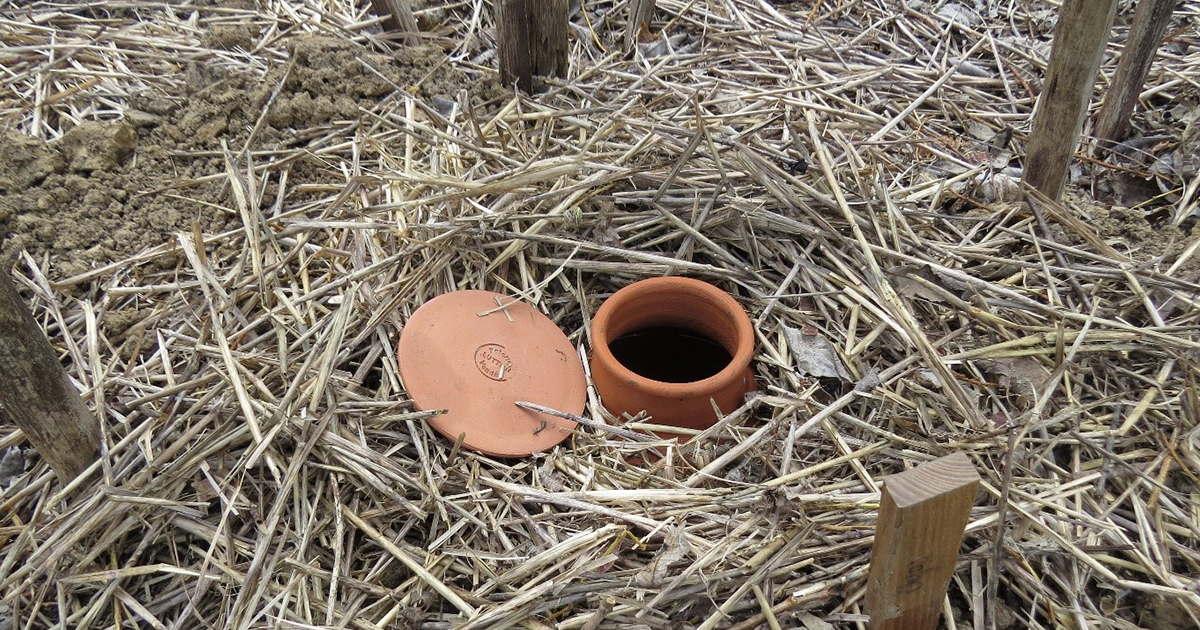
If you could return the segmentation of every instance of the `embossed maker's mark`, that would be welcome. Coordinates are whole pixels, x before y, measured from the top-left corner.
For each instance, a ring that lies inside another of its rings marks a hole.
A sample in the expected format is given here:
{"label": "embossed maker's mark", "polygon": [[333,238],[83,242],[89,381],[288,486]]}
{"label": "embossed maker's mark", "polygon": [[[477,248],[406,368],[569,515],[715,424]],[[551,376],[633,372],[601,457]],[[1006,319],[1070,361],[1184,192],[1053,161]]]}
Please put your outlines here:
{"label": "embossed maker's mark", "polygon": [[474,358],[476,367],[488,378],[498,381],[506,381],[510,376],[514,367],[512,360],[502,346],[498,344],[483,344],[476,349]]}

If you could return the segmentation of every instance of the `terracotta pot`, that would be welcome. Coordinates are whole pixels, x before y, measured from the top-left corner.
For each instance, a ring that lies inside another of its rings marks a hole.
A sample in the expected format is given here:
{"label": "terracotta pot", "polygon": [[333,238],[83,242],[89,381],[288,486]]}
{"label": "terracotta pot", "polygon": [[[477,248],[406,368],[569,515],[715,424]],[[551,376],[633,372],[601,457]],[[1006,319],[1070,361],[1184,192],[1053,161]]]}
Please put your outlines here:
{"label": "terracotta pot", "polygon": [[746,313],[731,295],[706,282],[687,278],[671,277],[642,280],[619,290],[601,305],[592,324],[591,376],[606,408],[615,415],[647,411],[652,423],[703,430],[718,421],[710,399],[726,414],[743,404],[745,394],[755,388],[750,364],[754,351],[754,331]]}

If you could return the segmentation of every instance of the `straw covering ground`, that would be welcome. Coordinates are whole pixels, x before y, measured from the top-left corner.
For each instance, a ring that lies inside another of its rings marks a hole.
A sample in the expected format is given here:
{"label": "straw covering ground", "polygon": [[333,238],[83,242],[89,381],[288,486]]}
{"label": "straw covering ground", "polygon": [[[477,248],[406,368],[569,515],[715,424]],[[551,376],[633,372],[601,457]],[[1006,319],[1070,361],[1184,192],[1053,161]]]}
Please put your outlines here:
{"label": "straw covering ground", "polygon": [[[1199,3],[1183,1],[1149,80],[1134,139],[1118,155],[1080,160],[1066,204],[1049,203],[1015,185],[1056,15],[1048,2],[661,0],[651,32],[632,55],[620,50],[625,4],[588,0],[572,10],[571,74],[530,99],[496,86],[492,6],[478,0],[419,5],[426,45],[411,51],[389,45],[366,7],[346,1],[0,4],[0,119],[5,128],[0,210],[6,261],[105,431],[101,458],[88,475],[64,488],[9,424],[0,438],[0,627],[19,628],[700,628],[858,628],[881,477],[955,451],[968,454],[984,479],[946,602],[947,628],[1195,628],[1200,620],[1200,430],[1197,190]],[[499,461],[463,450],[432,432],[404,392],[394,355],[397,334],[416,307],[445,291],[479,287],[520,297],[549,315],[587,356],[589,320],[607,295],[638,278],[668,274],[703,278],[735,294],[757,326],[759,391],[743,407],[683,446],[625,439],[604,425],[642,432],[651,420],[607,418],[593,392],[583,427],[558,449],[525,460]],[[1124,6],[1099,84],[1102,91],[1132,12]]]}

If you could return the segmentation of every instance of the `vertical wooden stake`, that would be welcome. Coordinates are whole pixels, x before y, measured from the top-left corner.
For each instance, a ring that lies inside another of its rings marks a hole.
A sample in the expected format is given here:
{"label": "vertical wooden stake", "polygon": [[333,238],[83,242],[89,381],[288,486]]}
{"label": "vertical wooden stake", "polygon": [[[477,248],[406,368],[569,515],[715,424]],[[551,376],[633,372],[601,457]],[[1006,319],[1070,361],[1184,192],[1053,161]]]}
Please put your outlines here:
{"label": "vertical wooden stake", "polygon": [[656,0],[629,0],[629,12],[624,39],[625,50],[631,50],[637,43],[641,34],[648,31],[656,6]]}
{"label": "vertical wooden stake", "polygon": [[1093,134],[1097,140],[1097,149],[1103,150],[1125,139],[1131,130],[1130,118],[1152,64],[1154,57],[1169,24],[1177,0],[1140,0],[1137,5],[1129,36],[1098,115]]}
{"label": "vertical wooden stake", "polygon": [[1060,199],[1067,180],[1071,157],[1076,149],[1093,89],[1096,75],[1110,32],[1117,4],[1115,0],[1064,0],[1060,9],[1045,84],[1040,96],[1024,167],[1023,181],[1053,200]]}
{"label": "vertical wooden stake", "polygon": [[566,76],[568,46],[568,0],[497,0],[498,44],[499,69],[502,83],[508,86],[514,85],[527,92],[533,92],[533,76]]}
{"label": "vertical wooden stake", "polygon": [[373,12],[377,15],[385,18],[383,25],[389,31],[406,35],[408,43],[415,43],[415,35],[419,30],[411,5],[411,0],[371,0]]}
{"label": "vertical wooden stake", "polygon": [[83,403],[79,393],[71,384],[51,345],[16,290],[6,269],[0,268],[0,401],[6,413],[22,431],[42,458],[46,461],[64,483],[70,481],[95,461],[100,441],[99,424]]}
{"label": "vertical wooden stake", "polygon": [[872,630],[932,630],[936,628],[948,584],[954,570],[970,509],[974,502],[980,478],[966,455],[957,453],[924,464],[902,473],[885,477],[866,591],[866,605]]}

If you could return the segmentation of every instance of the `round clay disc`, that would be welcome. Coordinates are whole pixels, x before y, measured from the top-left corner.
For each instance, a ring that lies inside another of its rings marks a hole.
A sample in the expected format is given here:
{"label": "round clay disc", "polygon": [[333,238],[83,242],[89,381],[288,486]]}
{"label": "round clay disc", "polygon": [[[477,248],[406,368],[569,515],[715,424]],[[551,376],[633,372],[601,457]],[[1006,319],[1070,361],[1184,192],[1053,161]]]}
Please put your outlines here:
{"label": "round clay disc", "polygon": [[429,421],[433,428],[452,441],[463,435],[463,446],[490,455],[509,457],[524,456],[553,447],[565,439],[577,423],[517,406],[519,400],[575,415],[582,414],[586,396],[586,382],[580,357],[563,332],[545,315],[516,298],[485,291],[471,290],[443,294],[421,306],[404,326],[398,346],[399,368],[405,387],[419,410],[446,410]]}

